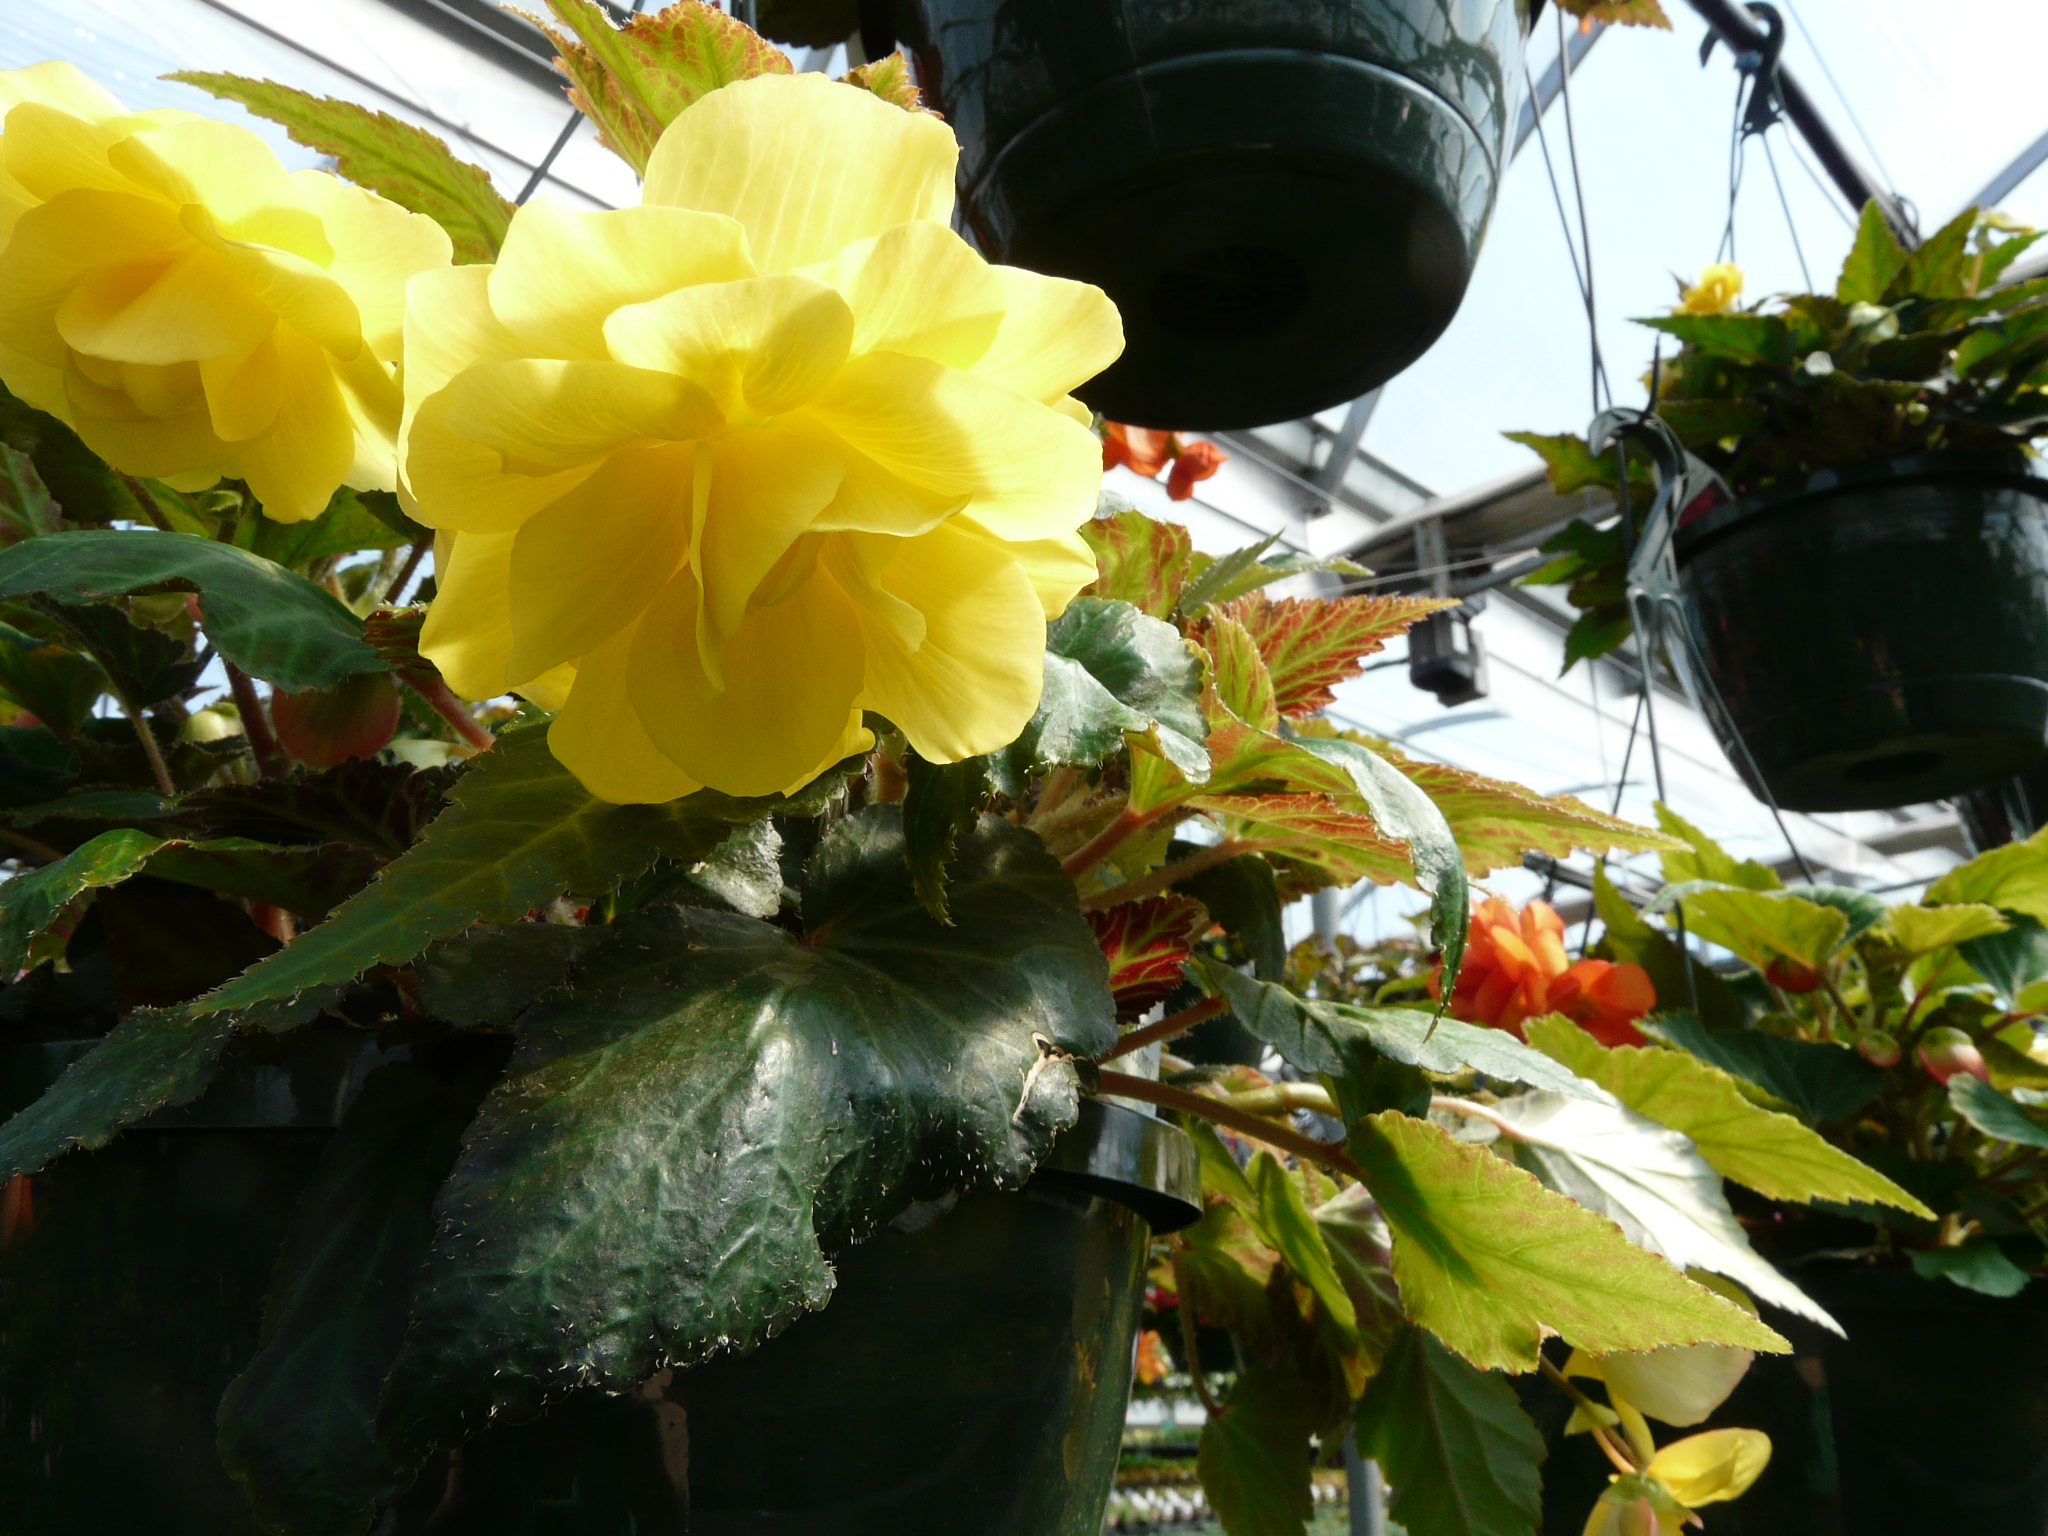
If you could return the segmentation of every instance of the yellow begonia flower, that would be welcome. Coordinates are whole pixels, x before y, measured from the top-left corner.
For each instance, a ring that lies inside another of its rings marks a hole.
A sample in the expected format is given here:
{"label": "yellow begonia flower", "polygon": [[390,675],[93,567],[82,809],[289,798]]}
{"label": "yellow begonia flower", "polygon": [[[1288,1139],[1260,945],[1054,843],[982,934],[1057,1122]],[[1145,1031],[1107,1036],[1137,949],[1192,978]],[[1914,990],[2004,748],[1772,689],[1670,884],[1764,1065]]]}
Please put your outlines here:
{"label": "yellow begonia flower", "polygon": [[496,265],[451,268],[414,279],[407,312],[404,482],[419,519],[439,530],[438,589],[421,648],[467,698],[517,691],[562,709],[549,734],[554,752],[594,794],[616,802],[661,802],[705,785],[739,795],[790,789],[869,742],[862,709],[888,717],[928,761],[949,762],[1007,745],[1029,720],[1041,692],[1044,626],[1096,572],[1077,528],[1093,514],[1101,450],[1071,392],[1121,352],[1120,317],[1099,289],[986,263],[949,228],[957,144],[943,122],[817,75],[759,77],[716,89],[671,123],[653,150],[640,207],[589,213],[543,197],[518,211]]}
{"label": "yellow begonia flower", "polygon": [[1676,312],[1684,314],[1707,315],[1723,313],[1735,304],[1743,289],[1743,273],[1740,267],[1732,263],[1715,263],[1704,268],[1697,284],[1684,289]]}
{"label": "yellow begonia flower", "polygon": [[319,515],[339,485],[393,490],[401,395],[396,378],[407,279],[450,262],[449,240],[436,224],[321,171],[288,172],[252,130],[169,109],[130,113],[70,65],[48,63],[0,75],[0,378],[16,396],[69,422],[90,447],[119,469],[196,489],[226,474],[244,478],[270,517],[289,522]]}
{"label": "yellow begonia flower", "polygon": [[1688,1437],[1657,1451],[1640,1473],[1615,1478],[1591,1511],[1583,1536],[1678,1536],[1691,1512],[1700,1506],[1735,1499],[1752,1486],[1771,1460],[1771,1444],[1766,1434],[1748,1429],[1721,1429]]}

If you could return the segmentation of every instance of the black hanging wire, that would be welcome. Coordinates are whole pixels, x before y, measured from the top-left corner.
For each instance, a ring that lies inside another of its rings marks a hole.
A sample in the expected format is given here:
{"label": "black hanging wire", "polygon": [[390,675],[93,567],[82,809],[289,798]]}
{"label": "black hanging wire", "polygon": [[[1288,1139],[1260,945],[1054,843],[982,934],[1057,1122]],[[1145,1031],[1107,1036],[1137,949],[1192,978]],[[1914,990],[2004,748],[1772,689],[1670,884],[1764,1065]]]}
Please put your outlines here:
{"label": "black hanging wire", "polygon": [[[1539,111],[1534,118],[1535,130],[1574,277],[1587,318],[1592,376],[1592,390],[1595,412],[1599,410],[1606,379],[1597,330],[1597,314],[1590,278],[1590,250],[1583,264],[1562,194],[1544,123],[1544,115]],[[1537,100],[1537,92],[1525,58],[1524,63],[1525,80],[1532,101]]]}
{"label": "black hanging wire", "polygon": [[1577,148],[1571,86],[1571,60],[1563,6],[1555,7],[1559,54],[1561,102],[1566,129],[1567,148],[1578,218],[1584,265],[1584,292],[1589,328],[1593,401],[1595,413],[1613,402],[1599,343],[1593,257],[1582,173]]}
{"label": "black hanging wire", "polygon": [[1768,136],[1760,139],[1798,263],[1807,293],[1815,290],[1796,225],[1778,170]]}

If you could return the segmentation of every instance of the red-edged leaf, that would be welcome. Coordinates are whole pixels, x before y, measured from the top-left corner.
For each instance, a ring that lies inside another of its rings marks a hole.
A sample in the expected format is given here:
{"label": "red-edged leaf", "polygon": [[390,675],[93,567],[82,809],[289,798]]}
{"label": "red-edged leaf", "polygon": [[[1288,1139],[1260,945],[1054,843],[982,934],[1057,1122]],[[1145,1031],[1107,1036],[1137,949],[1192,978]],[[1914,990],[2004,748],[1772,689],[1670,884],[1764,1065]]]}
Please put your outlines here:
{"label": "red-edged leaf", "polygon": [[1167,894],[1089,914],[1091,927],[1110,964],[1110,984],[1120,1018],[1135,1018],[1166,997],[1180,983],[1182,966],[1196,937],[1209,925],[1208,914],[1200,903],[1182,896]]}
{"label": "red-edged leaf", "polygon": [[1152,618],[1169,619],[1190,574],[1193,554],[1189,533],[1181,525],[1156,521],[1137,511],[1129,509],[1110,518],[1086,523],[1079,531],[1095,552],[1100,576],[1085,592],[1089,595],[1128,601]]}
{"label": "red-edged leaf", "polygon": [[570,100],[599,126],[601,141],[642,173],[662,130],[695,101],[724,84],[765,74],[793,73],[788,58],[742,23],[701,0],[681,0],[656,13],[633,15],[623,29],[614,26],[596,0],[547,0],[568,34],[520,11],[544,31],[558,51],[558,67],[571,79]]}
{"label": "red-edged leaf", "polygon": [[905,56],[899,51],[872,62],[855,67],[841,77],[842,82],[860,87],[907,111],[925,112],[922,95],[911,75]]}
{"label": "red-edged leaf", "polygon": [[1188,802],[1192,808],[1215,817],[1225,837],[1245,851],[1276,854],[1323,872],[1334,885],[1370,880],[1383,885],[1415,879],[1405,842],[1387,836],[1366,813],[1342,808],[1325,794],[1273,794],[1202,795]]}
{"label": "red-edged leaf", "polygon": [[1361,596],[1331,600],[1291,598],[1274,599],[1255,592],[1212,611],[1236,622],[1246,629],[1269,673],[1278,713],[1286,718],[1310,715],[1334,702],[1333,685],[1361,674],[1363,658],[1380,650],[1385,642],[1427,614],[1455,604],[1449,599],[1409,596]]}

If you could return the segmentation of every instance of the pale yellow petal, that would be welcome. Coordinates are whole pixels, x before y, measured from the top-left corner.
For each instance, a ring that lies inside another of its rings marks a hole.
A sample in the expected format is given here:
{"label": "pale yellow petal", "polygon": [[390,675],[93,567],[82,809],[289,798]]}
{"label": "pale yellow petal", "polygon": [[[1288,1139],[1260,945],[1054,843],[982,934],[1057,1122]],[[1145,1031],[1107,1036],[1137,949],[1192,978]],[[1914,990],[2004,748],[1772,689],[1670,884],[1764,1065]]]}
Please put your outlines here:
{"label": "pale yellow petal", "polygon": [[509,530],[580,483],[610,452],[632,441],[683,441],[705,437],[724,421],[703,391],[677,376],[607,362],[513,359],[482,362],[466,369],[419,408],[405,438],[407,483],[429,525],[482,532]]}
{"label": "pale yellow petal", "polygon": [[831,446],[844,471],[839,488],[831,503],[812,521],[814,531],[862,531],[907,537],[927,532],[966,505],[966,498],[958,493],[931,491],[891,473],[800,413],[787,419],[787,425]]}
{"label": "pale yellow petal", "polygon": [[202,206],[227,238],[273,247],[324,267],[335,255],[316,210],[304,206],[282,164],[259,134],[239,125],[195,116],[164,125],[144,127],[107,147],[107,162],[138,188],[180,208]]}
{"label": "pale yellow petal", "polygon": [[284,387],[280,357],[273,329],[261,342],[244,352],[208,358],[198,365],[214,430],[223,441],[240,442],[267,430],[278,416]]}
{"label": "pale yellow petal", "polygon": [[829,259],[849,245],[916,218],[950,223],[957,147],[951,129],[931,114],[905,112],[867,91],[812,74],[761,77],[729,84],[699,100],[664,131],[648,162],[642,202],[729,215],[745,228],[751,257],[762,272],[785,272]]}
{"label": "pale yellow petal", "polygon": [[963,497],[969,515],[1004,539],[1034,540],[1064,537],[1093,515],[1101,481],[1101,445],[1091,432],[1045,406],[976,375],[922,359],[879,353],[850,359],[825,391],[806,405],[806,414],[833,430],[883,468],[926,490]]}
{"label": "pale yellow petal", "polygon": [[588,480],[520,526],[513,545],[510,590],[514,644],[505,676],[515,685],[590,652],[645,611],[684,560],[688,542],[692,452],[688,445],[627,446],[610,455]]}
{"label": "pale yellow petal", "polygon": [[577,663],[565,663],[519,685],[513,691],[519,696],[552,713],[558,713],[563,709],[572,690],[578,671]]}
{"label": "pale yellow petal", "polygon": [[[217,472],[231,457],[235,449],[214,435],[202,392],[192,392],[192,408],[164,418],[145,412],[124,390],[87,378],[74,358],[63,374],[68,409],[65,415],[87,446],[125,473],[155,477],[202,471]],[[197,368],[187,364],[196,379]]]}
{"label": "pale yellow petal", "polygon": [[729,794],[748,795],[778,792],[815,771],[844,735],[862,678],[862,636],[846,597],[822,570],[785,601],[750,614],[724,653],[725,690],[714,689],[699,663],[696,629],[697,585],[688,571],[674,579],[643,621],[631,655],[628,688],[639,717],[658,747],[693,779]]}
{"label": "pale yellow petal", "polygon": [[353,467],[356,456],[356,428],[325,350],[288,327],[278,326],[275,334],[280,392],[278,414],[268,429],[253,439],[236,445],[235,465],[266,515],[279,522],[296,522],[319,516]]}
{"label": "pale yellow petal", "polygon": [[[721,674],[718,659],[751,608],[781,597],[763,585],[836,494],[843,471],[839,456],[819,441],[772,429],[748,429],[719,438],[711,447],[711,476],[704,521],[690,554],[703,596],[697,623],[707,671],[715,678]],[[802,576],[798,571],[785,574],[785,580]]]}
{"label": "pale yellow petal", "polygon": [[346,293],[354,305],[362,337],[381,360],[396,364],[401,354],[407,285],[412,276],[450,267],[452,244],[436,222],[323,172],[307,170],[291,173],[290,181],[303,202],[317,213],[334,255],[323,271]]}
{"label": "pale yellow petal", "polygon": [[1086,427],[1092,428],[1095,414],[1085,403],[1070,394],[1047,402],[1050,408]]}
{"label": "pale yellow petal", "polygon": [[1768,1437],[1757,1430],[1723,1429],[1696,1434],[1663,1447],[1644,1471],[1663,1484],[1678,1503],[1690,1507],[1737,1498],[1755,1482],[1769,1462],[1772,1447]]}
{"label": "pale yellow petal", "polygon": [[354,360],[334,362],[334,373],[356,430],[356,463],[346,483],[357,489],[395,490],[398,435],[401,420],[402,396],[397,379],[371,348],[364,347]]}
{"label": "pale yellow petal", "polygon": [[69,61],[49,60],[19,69],[0,71],[0,114],[23,102],[36,102],[56,107],[86,119],[123,115],[125,109],[120,102]]}
{"label": "pale yellow petal", "polygon": [[276,324],[276,314],[236,280],[217,252],[191,243],[165,261],[148,261],[91,271],[69,289],[55,310],[56,331],[71,348],[100,358],[163,365],[243,352],[261,340]]}
{"label": "pale yellow petal", "polygon": [[786,274],[684,288],[646,303],[621,307],[605,322],[604,335],[613,356],[626,363],[679,375],[704,388],[731,421],[764,420],[801,406],[827,385],[848,357],[855,321],[844,299],[833,288],[812,278]]}
{"label": "pale yellow petal", "polygon": [[[174,252],[191,244],[171,209],[135,196],[94,191],[69,192],[22,215],[0,257],[0,345],[9,346],[50,367],[63,368],[69,348],[57,325],[58,309],[81,282],[102,271],[135,271],[138,283],[167,263]],[[251,327],[242,344],[253,345],[263,328]]]}
{"label": "pale yellow petal", "polygon": [[807,274],[830,284],[842,294],[855,317],[853,352],[889,351],[928,359],[956,367],[969,367],[987,352],[1005,318],[1006,288],[995,270],[947,226],[917,219],[847,248],[829,261],[808,269]]}
{"label": "pale yellow petal", "polygon": [[549,746],[556,757],[593,795],[612,804],[665,803],[702,787],[660,752],[640,722],[627,693],[627,667],[638,626],[637,618],[586,657],[576,670],[575,681],[557,719],[549,726]]}
{"label": "pale yellow petal", "polygon": [[406,427],[420,402],[444,387],[457,374],[476,362],[517,358],[527,355],[518,340],[502,325],[491,308],[488,285],[492,269],[488,265],[468,264],[428,270],[409,280],[406,290],[403,381]]}
{"label": "pale yellow petal", "polygon": [[438,668],[452,690],[465,699],[481,702],[507,692],[506,673],[512,647],[509,589],[514,533],[437,534],[434,548],[436,593],[425,618],[420,639],[420,652]]}
{"label": "pale yellow petal", "polygon": [[[997,547],[949,522],[918,538],[900,541],[879,576],[880,591],[919,612],[925,621],[922,642],[912,653],[876,606],[865,583],[842,577],[861,619],[867,659],[863,702],[901,728],[919,755],[933,762],[950,762],[998,749],[1016,738],[1036,710],[1042,688],[1045,621],[1037,596],[1022,568]],[[863,536],[845,535],[842,542],[859,543]]]}
{"label": "pale yellow petal", "polygon": [[962,516],[954,524],[964,531],[974,531],[994,543],[1022,566],[1039,597],[1045,618],[1052,619],[1062,613],[1074,596],[1097,580],[1100,574],[1093,551],[1078,532],[1041,540],[1001,540],[970,517]]}
{"label": "pale yellow petal", "polygon": [[541,195],[516,213],[495,268],[489,269],[490,302],[497,315],[532,355],[605,359],[604,321],[614,310],[697,284],[726,282],[755,275],[740,226],[729,218],[682,208],[640,207],[599,211],[579,210],[553,197]]}
{"label": "pale yellow petal", "polygon": [[1006,291],[1003,323],[992,344],[974,365],[975,373],[1046,404],[1053,404],[1108,367],[1124,350],[1121,316],[1104,292],[1092,285],[1004,266],[994,269]]}
{"label": "pale yellow petal", "polygon": [[[130,180],[108,163],[107,150],[144,123],[139,117],[88,119],[47,103],[28,101],[11,107],[6,113],[0,147],[9,174],[30,196],[47,201],[72,190],[89,189],[126,194],[136,190]],[[167,213],[169,205],[158,203]]]}
{"label": "pale yellow petal", "polygon": [[0,344],[0,382],[17,398],[40,410],[68,421],[70,407],[64,392],[64,370],[60,367],[52,367],[10,347]]}

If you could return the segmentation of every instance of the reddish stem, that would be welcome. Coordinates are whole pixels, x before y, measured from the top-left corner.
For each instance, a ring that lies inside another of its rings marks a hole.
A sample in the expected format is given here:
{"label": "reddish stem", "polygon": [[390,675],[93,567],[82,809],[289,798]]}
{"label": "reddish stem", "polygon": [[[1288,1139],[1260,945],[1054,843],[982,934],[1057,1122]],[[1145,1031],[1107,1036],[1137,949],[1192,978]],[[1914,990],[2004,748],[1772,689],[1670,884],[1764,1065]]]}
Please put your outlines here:
{"label": "reddish stem", "polygon": [[1144,1048],[1156,1042],[1174,1038],[1227,1009],[1228,1004],[1222,997],[1211,997],[1147,1026],[1126,1033],[1097,1061],[1107,1062]]}
{"label": "reddish stem", "polygon": [[465,704],[452,693],[438,673],[401,669],[397,675],[409,686],[438,714],[451,725],[476,752],[488,751],[494,744],[495,738],[469,711]]}
{"label": "reddish stem", "polygon": [[1120,844],[1151,821],[1153,817],[1145,813],[1134,812],[1126,808],[1118,813],[1108,826],[1063,861],[1063,868],[1068,877],[1077,881],[1091,870]]}
{"label": "reddish stem", "polygon": [[1238,1110],[1215,1099],[1176,1088],[1149,1079],[1106,1070],[1098,1074],[1102,1093],[1147,1102],[1193,1115],[1227,1127],[1240,1134],[1302,1158],[1322,1164],[1364,1183],[1364,1171],[1344,1153],[1341,1144],[1322,1141],[1278,1126],[1254,1114]]}

